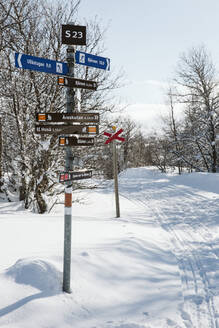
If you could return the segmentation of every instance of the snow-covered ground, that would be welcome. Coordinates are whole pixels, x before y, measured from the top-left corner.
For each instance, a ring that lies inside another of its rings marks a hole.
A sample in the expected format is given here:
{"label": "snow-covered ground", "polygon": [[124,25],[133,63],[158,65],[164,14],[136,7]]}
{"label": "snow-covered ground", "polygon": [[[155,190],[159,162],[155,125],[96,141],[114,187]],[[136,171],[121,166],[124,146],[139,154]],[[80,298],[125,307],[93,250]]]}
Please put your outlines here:
{"label": "snow-covered ground", "polygon": [[112,181],[107,186],[73,193],[73,198],[81,200],[73,204],[71,294],[62,293],[63,238],[64,234],[63,220],[64,206],[58,205],[52,209],[51,214],[39,215],[23,210],[19,202],[12,203],[0,202],[0,328],[157,328],[219,328],[219,174],[198,173],[179,175],[163,174],[152,168],[138,168],[127,170],[120,175],[119,181],[121,218],[115,218],[115,207]]}

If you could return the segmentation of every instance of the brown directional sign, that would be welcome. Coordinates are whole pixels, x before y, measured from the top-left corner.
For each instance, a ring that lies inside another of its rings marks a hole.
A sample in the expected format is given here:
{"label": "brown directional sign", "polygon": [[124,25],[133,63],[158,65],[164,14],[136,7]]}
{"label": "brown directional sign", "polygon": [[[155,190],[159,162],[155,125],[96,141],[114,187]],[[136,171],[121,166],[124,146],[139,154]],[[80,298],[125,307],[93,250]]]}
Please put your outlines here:
{"label": "brown directional sign", "polygon": [[90,178],[92,177],[92,171],[90,170],[86,171],[77,171],[61,172],[59,176],[59,182],[63,182],[70,181],[78,180]]}
{"label": "brown directional sign", "polygon": [[82,26],[76,25],[66,24],[68,25],[62,25],[62,44],[75,45],[86,45],[86,26]]}
{"label": "brown directional sign", "polygon": [[99,113],[87,113],[81,112],[83,113],[78,112],[80,113],[37,113],[36,116],[36,121],[39,122],[74,122],[93,123],[99,123]]}
{"label": "brown directional sign", "polygon": [[88,134],[95,135],[99,134],[99,126],[97,125],[95,126],[83,125],[39,125],[36,124],[35,127],[35,133],[38,134],[84,134]]}
{"label": "brown directional sign", "polygon": [[59,76],[57,79],[58,85],[75,88],[79,88],[86,89],[96,90],[97,88],[97,82],[73,78],[71,77],[63,77]]}
{"label": "brown directional sign", "polygon": [[79,138],[73,136],[71,137],[60,136],[59,139],[59,145],[62,146],[93,146],[94,144],[94,138],[79,137]]}

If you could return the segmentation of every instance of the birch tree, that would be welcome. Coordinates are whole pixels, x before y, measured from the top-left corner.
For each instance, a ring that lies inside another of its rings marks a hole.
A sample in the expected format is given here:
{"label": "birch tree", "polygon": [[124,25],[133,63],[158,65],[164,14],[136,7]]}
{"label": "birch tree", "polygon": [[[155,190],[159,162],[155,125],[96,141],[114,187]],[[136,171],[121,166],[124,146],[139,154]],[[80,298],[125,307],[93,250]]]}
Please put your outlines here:
{"label": "birch tree", "polygon": [[[0,8],[4,9],[2,23],[4,28],[1,34],[0,78],[0,96],[3,101],[2,114],[4,141],[3,150],[3,166],[9,177],[11,184],[19,193],[19,199],[24,201],[25,208],[33,208],[41,213],[47,211],[47,204],[46,197],[53,194],[58,181],[57,176],[59,171],[63,169],[64,159],[63,152],[58,146],[58,136],[39,136],[34,133],[35,115],[39,112],[65,112],[65,93],[62,88],[57,85],[56,77],[50,74],[18,69],[14,67],[14,52],[26,54],[61,61],[65,61],[66,49],[61,44],[61,25],[72,21],[79,25],[78,11],[81,0],[64,1],[57,3],[35,0],[14,0],[10,1],[0,0]],[[108,102],[110,91],[117,87],[121,74],[112,74],[81,67],[75,70],[78,77],[97,81],[100,87],[96,94],[86,90],[81,92],[81,109],[86,111],[93,110],[101,110],[102,113],[113,110],[113,106]],[[87,24],[87,29],[89,33],[87,37],[88,43],[85,50],[100,55],[104,48],[103,44],[104,34],[99,26],[98,22],[95,20]]]}
{"label": "birch tree", "polygon": [[193,154],[194,162],[198,160],[198,164],[201,170],[206,170],[210,172],[216,172],[217,166],[217,155],[215,142],[216,134],[216,127],[218,123],[218,117],[217,113],[219,104],[218,87],[218,83],[216,77],[216,70],[210,57],[205,47],[201,46],[201,47],[191,49],[189,52],[182,55],[179,62],[175,81],[180,88],[176,94],[177,100],[185,105],[185,120],[184,141],[186,141],[186,147],[192,148]]}

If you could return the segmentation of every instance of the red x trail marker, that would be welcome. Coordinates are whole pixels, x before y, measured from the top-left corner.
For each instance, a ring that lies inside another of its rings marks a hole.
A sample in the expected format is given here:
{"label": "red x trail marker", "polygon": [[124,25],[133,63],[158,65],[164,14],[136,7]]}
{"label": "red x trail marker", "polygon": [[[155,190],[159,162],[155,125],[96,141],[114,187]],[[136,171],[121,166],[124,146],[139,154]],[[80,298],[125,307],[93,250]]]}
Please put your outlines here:
{"label": "red x trail marker", "polygon": [[114,140],[118,140],[124,142],[125,140],[125,138],[121,137],[119,137],[119,133],[120,135],[123,131],[123,129],[118,130],[115,134],[114,134],[106,132],[104,132],[104,135],[109,137],[105,142],[105,144],[107,144]]}

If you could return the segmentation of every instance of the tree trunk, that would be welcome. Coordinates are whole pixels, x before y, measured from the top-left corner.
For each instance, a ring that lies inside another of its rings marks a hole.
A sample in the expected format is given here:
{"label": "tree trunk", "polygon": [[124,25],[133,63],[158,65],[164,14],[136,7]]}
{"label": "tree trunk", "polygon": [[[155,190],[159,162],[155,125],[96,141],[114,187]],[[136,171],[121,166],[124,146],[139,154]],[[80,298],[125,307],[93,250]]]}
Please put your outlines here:
{"label": "tree trunk", "polygon": [[39,214],[42,214],[46,212],[47,210],[47,205],[45,201],[42,196],[41,191],[38,189],[35,196],[36,196],[36,198],[38,209]]}

